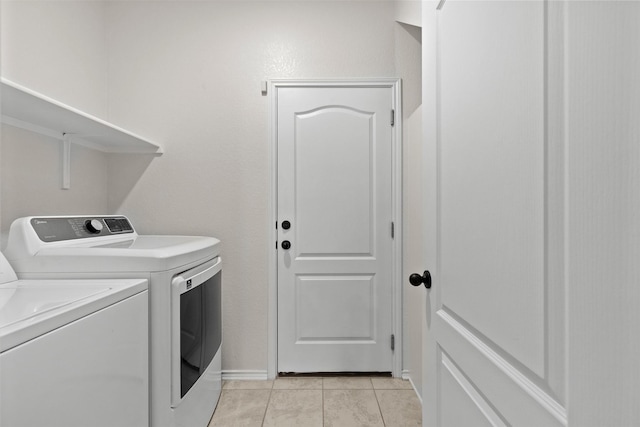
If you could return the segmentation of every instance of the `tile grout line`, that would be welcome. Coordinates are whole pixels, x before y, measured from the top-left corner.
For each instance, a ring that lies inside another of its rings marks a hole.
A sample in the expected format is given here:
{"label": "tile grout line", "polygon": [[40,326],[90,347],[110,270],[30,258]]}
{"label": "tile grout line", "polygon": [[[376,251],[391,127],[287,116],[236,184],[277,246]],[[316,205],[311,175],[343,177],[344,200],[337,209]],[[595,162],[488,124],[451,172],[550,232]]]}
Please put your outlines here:
{"label": "tile grout line", "polygon": [[373,386],[373,382],[372,381],[372,385],[374,393],[376,400],[383,424],[383,426],[386,426],[386,423],[383,412],[381,408],[379,398],[377,393],[377,389]]}
{"label": "tile grout line", "polygon": [[322,386],[321,390],[322,396],[322,427],[324,427],[325,423],[324,417],[325,415],[324,411],[325,407],[324,398],[324,378],[321,379]]}
{"label": "tile grout line", "polygon": [[264,412],[262,421],[261,426],[265,426],[264,425],[266,418],[266,414],[268,410],[269,407],[272,394],[273,388],[275,384],[275,380],[274,380],[269,391],[269,398],[268,398],[266,407]]}

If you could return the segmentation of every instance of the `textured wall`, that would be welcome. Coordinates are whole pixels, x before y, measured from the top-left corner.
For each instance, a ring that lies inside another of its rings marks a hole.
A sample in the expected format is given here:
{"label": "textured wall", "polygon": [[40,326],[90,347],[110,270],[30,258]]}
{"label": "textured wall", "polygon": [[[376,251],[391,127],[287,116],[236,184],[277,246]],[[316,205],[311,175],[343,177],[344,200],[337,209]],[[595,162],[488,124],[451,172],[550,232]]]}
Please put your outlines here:
{"label": "textured wall", "polygon": [[51,0],[33,0],[28,1],[2,0],[1,27],[0,43],[1,49],[1,73],[3,77],[98,117],[105,118],[107,101],[107,62],[104,25],[104,5],[102,1]]}
{"label": "textured wall", "polygon": [[61,143],[54,139],[10,126],[2,125],[2,155],[0,159],[2,211],[2,249],[6,244],[8,231],[12,221],[18,217],[36,215],[94,214],[107,211],[107,156],[103,153],[80,146],[72,146],[71,159],[71,190],[61,190],[62,175],[61,170]]}
{"label": "textured wall", "polygon": [[[107,67],[103,4],[99,1],[17,1],[1,0],[0,65],[3,77],[91,114],[105,118],[107,97],[106,85]],[[2,124],[0,181],[1,185],[0,238],[3,247],[6,242],[9,225],[16,217],[41,214],[68,214],[88,212],[105,212],[107,208],[106,186],[107,182],[107,158],[105,154],[73,146],[72,151],[71,190],[61,190],[61,143],[57,140]]]}
{"label": "textured wall", "polygon": [[422,353],[421,349],[422,333],[422,326],[424,320],[425,287],[415,288],[408,283],[409,274],[425,270],[424,244],[422,205],[424,194],[422,168],[422,125],[420,105],[422,101],[421,68],[421,28],[400,23],[396,27],[395,55],[396,71],[403,79],[403,223],[403,269],[401,286],[403,294],[403,375],[409,377],[420,394],[422,390]]}
{"label": "textured wall", "polygon": [[158,140],[165,147],[165,154],[154,161],[114,155],[110,162],[110,210],[129,215],[142,233],[202,234],[216,236],[223,241],[224,277],[224,338],[223,369],[267,371],[267,255],[272,246],[268,240],[268,212],[270,183],[268,98],[260,94],[260,81],[270,78],[316,78],[395,77],[393,4],[389,2],[300,1],[296,2],[167,2],[109,2],[107,19],[110,66],[110,115],[114,121]]}

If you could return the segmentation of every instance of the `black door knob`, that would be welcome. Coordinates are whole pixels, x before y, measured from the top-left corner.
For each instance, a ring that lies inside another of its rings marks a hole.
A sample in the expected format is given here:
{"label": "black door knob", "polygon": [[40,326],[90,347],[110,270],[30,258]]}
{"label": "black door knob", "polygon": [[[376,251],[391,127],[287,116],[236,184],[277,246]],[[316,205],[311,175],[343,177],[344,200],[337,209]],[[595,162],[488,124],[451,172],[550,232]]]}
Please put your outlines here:
{"label": "black door knob", "polygon": [[427,289],[431,288],[431,276],[429,271],[425,270],[422,276],[416,273],[410,275],[409,280],[412,286],[420,286],[422,283]]}
{"label": "black door knob", "polygon": [[284,240],[281,245],[282,249],[287,250],[291,248],[291,244],[290,241],[286,240]]}
{"label": "black door knob", "polygon": [[286,220],[282,222],[282,227],[285,231],[286,230],[290,229],[291,225],[292,224],[288,221]]}

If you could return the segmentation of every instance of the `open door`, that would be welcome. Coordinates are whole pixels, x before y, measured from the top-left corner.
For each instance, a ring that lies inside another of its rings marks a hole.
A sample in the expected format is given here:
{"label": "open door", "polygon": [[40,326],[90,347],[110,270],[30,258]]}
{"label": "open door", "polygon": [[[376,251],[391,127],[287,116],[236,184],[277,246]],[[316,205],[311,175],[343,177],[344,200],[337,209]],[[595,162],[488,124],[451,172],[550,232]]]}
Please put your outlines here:
{"label": "open door", "polygon": [[423,418],[425,426],[640,426],[640,341],[640,310],[640,148],[640,2],[619,1],[440,1],[425,1],[423,11],[423,98],[428,206],[424,215],[428,233],[426,267],[434,280],[427,294],[427,315],[424,342]]}
{"label": "open door", "polygon": [[545,42],[553,29],[549,24],[554,8],[542,1],[513,2],[491,1],[445,1],[429,4],[423,30],[425,53],[425,105],[429,105],[424,126],[432,174],[428,179],[430,208],[426,215],[431,235],[430,265],[425,265],[433,277],[433,287],[427,295],[429,307],[425,355],[425,424],[436,426],[506,425],[559,426],[566,424],[565,353],[563,188],[564,172],[562,141],[552,132],[560,124],[551,104],[554,89],[548,72],[555,58]]}

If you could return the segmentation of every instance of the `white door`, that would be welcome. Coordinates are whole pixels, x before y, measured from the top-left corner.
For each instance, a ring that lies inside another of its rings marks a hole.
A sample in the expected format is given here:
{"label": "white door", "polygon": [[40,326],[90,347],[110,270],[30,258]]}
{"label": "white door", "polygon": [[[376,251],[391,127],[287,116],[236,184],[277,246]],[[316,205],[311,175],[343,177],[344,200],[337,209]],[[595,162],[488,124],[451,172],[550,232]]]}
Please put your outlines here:
{"label": "white door", "polygon": [[424,424],[430,426],[557,426],[566,424],[565,308],[564,253],[564,174],[561,105],[557,104],[559,67],[558,52],[562,45],[555,36],[560,8],[542,1],[427,1],[423,31],[425,91],[423,95],[428,164],[429,208],[425,215],[430,232],[428,265],[434,284],[428,295],[424,390]]}
{"label": "white door", "polygon": [[428,426],[635,426],[640,425],[640,309],[640,121],[640,2],[551,1],[426,1],[423,10],[423,99],[428,199],[425,221],[430,234],[425,268],[432,271],[433,285],[427,297],[424,367],[424,424]]}
{"label": "white door", "polygon": [[392,128],[391,113],[394,106],[394,84],[277,85],[277,183],[278,343],[277,370],[284,372],[393,371],[391,347],[393,290],[392,283]]}

